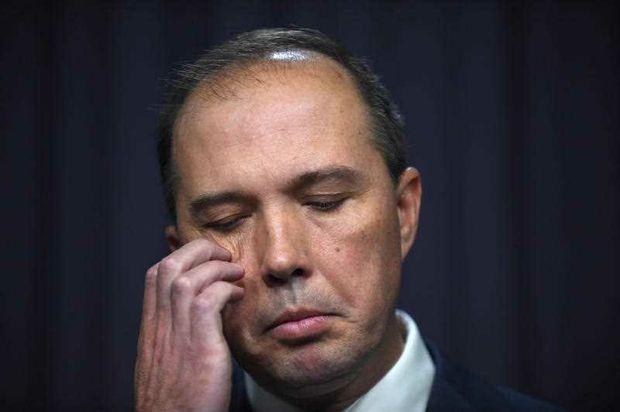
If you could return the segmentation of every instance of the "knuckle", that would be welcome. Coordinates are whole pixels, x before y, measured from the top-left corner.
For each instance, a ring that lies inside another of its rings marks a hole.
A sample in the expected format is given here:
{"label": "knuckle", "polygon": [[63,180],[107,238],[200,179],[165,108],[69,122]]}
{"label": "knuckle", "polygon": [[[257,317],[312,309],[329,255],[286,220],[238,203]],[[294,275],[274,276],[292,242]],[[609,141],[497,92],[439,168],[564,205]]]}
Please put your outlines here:
{"label": "knuckle", "polygon": [[172,292],[175,294],[186,294],[191,291],[192,287],[192,283],[190,279],[186,276],[182,276],[177,278],[172,282]]}
{"label": "knuckle", "polygon": [[204,250],[208,252],[209,254],[213,254],[213,253],[217,246],[212,242],[206,239],[200,239],[199,242],[200,247]]}
{"label": "knuckle", "polygon": [[168,273],[172,273],[180,271],[180,270],[182,266],[181,262],[176,258],[172,256],[167,256],[161,261],[160,265],[160,269],[165,272]]}
{"label": "knuckle", "polygon": [[198,238],[197,240],[196,238],[196,243],[199,245],[203,246],[210,245],[211,243],[210,241],[204,238]]}
{"label": "knuckle", "polygon": [[194,312],[204,313],[212,311],[215,306],[215,302],[210,297],[207,293],[205,296],[201,296],[195,299],[192,305]]}
{"label": "knuckle", "polygon": [[145,277],[145,283],[148,285],[152,285],[156,284],[157,276],[157,266],[154,266],[147,270]]}

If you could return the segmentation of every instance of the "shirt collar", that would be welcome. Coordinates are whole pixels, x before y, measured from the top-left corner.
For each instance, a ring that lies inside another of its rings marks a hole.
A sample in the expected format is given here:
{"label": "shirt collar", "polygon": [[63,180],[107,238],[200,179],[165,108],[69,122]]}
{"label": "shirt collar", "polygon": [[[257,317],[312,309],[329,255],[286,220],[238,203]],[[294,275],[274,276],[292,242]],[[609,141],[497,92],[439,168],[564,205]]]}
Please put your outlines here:
{"label": "shirt collar", "polygon": [[[381,410],[421,412],[425,410],[429,397],[435,373],[435,366],[421,337],[415,321],[405,311],[397,310],[396,315],[406,331],[404,350],[398,360],[381,380],[366,393],[346,409],[345,412],[365,412]],[[299,409],[285,402],[259,386],[249,375],[245,373],[245,385],[249,401],[254,411],[259,412],[299,412]]]}

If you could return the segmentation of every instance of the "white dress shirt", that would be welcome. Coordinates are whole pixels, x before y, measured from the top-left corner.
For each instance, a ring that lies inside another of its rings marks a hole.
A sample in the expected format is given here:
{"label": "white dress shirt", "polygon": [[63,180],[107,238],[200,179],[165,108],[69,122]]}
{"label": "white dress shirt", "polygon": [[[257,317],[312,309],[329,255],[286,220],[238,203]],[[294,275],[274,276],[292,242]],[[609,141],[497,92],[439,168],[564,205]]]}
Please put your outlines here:
{"label": "white dress shirt", "polygon": [[[373,412],[382,410],[394,412],[402,411],[413,412],[422,412],[426,409],[435,373],[435,367],[413,319],[405,311],[397,310],[396,315],[406,331],[404,350],[398,360],[378,383],[346,409],[345,412]],[[245,378],[246,389],[250,403],[255,412],[300,412],[299,409],[285,402],[262,388],[246,373]]]}

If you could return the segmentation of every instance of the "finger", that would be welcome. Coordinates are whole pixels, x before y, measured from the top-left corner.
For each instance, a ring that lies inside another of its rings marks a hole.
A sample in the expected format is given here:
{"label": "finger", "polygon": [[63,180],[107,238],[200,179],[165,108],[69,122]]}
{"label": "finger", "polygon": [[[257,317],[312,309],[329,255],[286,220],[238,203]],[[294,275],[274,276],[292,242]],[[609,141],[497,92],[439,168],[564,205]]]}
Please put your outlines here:
{"label": "finger", "polygon": [[223,334],[221,312],[227,303],[242,299],[244,291],[243,288],[224,281],[216,281],[202,291],[193,301],[191,307],[191,334],[192,340],[198,347],[207,348],[214,348],[220,345],[226,346],[226,342]]}
{"label": "finger", "polygon": [[210,261],[197,266],[174,279],[170,288],[172,313],[172,326],[174,331],[181,336],[188,336],[184,334],[189,331],[191,319],[190,308],[195,297],[215,282],[220,281],[225,281],[232,282],[241,279],[244,273],[243,267],[234,263],[218,261]]}
{"label": "finger", "polygon": [[157,276],[158,264],[156,264],[147,270],[144,283],[144,290],[141,322],[141,326],[138,344],[141,345],[144,341],[148,342],[153,337],[154,333],[156,313],[156,306]]}
{"label": "finger", "polygon": [[212,242],[205,239],[197,239],[185,245],[172,253],[163,259],[158,266],[157,285],[157,307],[164,309],[168,309],[170,305],[170,295],[169,291],[171,283],[175,277],[197,265],[212,260],[230,261],[231,257],[230,252]]}
{"label": "finger", "polygon": [[151,344],[154,338],[156,327],[156,295],[157,271],[158,263],[147,270],[145,277],[141,324],[138,340],[137,356],[134,374],[134,381],[136,382],[142,378],[141,373],[150,368],[152,357],[152,349]]}

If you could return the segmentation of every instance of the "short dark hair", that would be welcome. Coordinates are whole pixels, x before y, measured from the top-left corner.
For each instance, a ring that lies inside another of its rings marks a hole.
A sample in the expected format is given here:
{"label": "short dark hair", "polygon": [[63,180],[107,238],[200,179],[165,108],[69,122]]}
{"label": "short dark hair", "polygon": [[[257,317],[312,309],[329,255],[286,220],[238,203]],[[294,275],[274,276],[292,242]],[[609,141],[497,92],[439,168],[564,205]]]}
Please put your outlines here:
{"label": "short dark hair", "polygon": [[184,65],[175,71],[173,79],[169,83],[165,101],[160,111],[157,128],[157,148],[160,171],[166,204],[171,218],[176,221],[176,176],[172,156],[172,143],[175,123],[180,111],[189,95],[202,84],[228,69],[269,60],[269,56],[277,52],[304,51],[325,56],[342,66],[352,78],[369,111],[372,142],[381,153],[394,183],[396,183],[406,166],[404,143],[404,123],[397,107],[390,98],[386,89],[365,61],[352,55],[342,46],[317,30],[301,28],[269,28],[243,33],[224,43],[207,51],[194,63]]}

